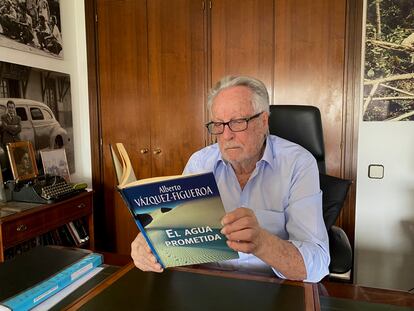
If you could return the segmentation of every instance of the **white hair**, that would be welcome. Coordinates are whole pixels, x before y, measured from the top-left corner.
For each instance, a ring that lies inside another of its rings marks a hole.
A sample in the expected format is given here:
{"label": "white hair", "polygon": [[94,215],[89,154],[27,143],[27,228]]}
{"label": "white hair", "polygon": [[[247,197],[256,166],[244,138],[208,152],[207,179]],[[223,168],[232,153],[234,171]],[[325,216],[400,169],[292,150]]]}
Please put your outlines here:
{"label": "white hair", "polygon": [[217,95],[223,90],[232,87],[240,86],[244,86],[248,88],[252,91],[252,106],[255,113],[264,112],[262,111],[269,113],[269,96],[266,87],[263,82],[257,79],[247,76],[226,76],[216,83],[214,87],[210,91],[208,97],[208,103],[207,103],[209,111],[211,112],[212,103]]}

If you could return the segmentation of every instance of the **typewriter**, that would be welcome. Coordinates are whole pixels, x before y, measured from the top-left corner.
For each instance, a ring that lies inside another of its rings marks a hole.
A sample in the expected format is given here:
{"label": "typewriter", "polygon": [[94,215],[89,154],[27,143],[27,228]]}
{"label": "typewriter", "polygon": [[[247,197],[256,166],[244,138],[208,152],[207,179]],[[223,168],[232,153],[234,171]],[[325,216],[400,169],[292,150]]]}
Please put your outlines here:
{"label": "typewriter", "polygon": [[37,203],[51,203],[62,200],[75,195],[85,190],[87,184],[73,184],[67,183],[64,177],[47,175],[43,175],[22,184],[16,183],[11,191],[11,197],[13,201],[17,201]]}

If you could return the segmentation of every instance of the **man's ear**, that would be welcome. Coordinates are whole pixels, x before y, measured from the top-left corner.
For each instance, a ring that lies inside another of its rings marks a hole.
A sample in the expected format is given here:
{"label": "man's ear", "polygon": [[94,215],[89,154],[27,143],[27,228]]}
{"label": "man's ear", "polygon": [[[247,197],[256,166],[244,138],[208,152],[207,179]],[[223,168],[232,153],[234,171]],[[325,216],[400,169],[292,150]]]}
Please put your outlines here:
{"label": "man's ear", "polygon": [[263,126],[267,127],[268,125],[269,113],[267,112],[263,112],[261,116],[261,121],[262,119]]}

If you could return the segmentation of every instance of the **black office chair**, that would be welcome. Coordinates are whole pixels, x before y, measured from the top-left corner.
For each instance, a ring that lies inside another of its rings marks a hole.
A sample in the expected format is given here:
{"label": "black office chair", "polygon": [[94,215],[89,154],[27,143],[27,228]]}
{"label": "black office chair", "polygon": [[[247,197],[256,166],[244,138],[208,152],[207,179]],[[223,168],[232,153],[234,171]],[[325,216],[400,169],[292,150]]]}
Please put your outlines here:
{"label": "black office chair", "polygon": [[298,144],[305,148],[313,154],[317,161],[320,174],[320,187],[323,193],[323,215],[326,227],[328,231],[331,261],[329,268],[330,273],[342,274],[348,272],[352,267],[352,249],[347,236],[342,229],[334,225],[339,215],[346,197],[349,187],[352,182],[348,180],[326,175],[325,154],[322,125],[321,117],[319,109],[313,106],[289,105],[270,105],[269,129],[270,133]]}

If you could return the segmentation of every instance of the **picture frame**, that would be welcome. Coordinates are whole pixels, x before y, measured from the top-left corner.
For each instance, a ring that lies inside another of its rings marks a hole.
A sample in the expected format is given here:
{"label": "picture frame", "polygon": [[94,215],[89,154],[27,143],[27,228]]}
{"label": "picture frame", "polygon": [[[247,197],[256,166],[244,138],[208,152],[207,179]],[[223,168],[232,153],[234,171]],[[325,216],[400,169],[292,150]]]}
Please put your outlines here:
{"label": "picture frame", "polygon": [[65,148],[59,148],[61,149],[56,149],[40,151],[44,173],[55,176],[60,176],[64,178],[66,182],[70,183],[70,175],[69,168]]}
{"label": "picture frame", "polygon": [[1,0],[0,5],[3,9],[0,13],[0,45],[5,47],[52,58],[63,60],[64,56],[63,54],[64,45],[62,31],[62,25],[60,7],[60,0]]}
{"label": "picture frame", "polygon": [[12,171],[13,177],[17,182],[22,181],[29,180],[35,178],[38,174],[35,155],[33,147],[30,141],[20,141],[18,142],[13,142],[6,145]]}

